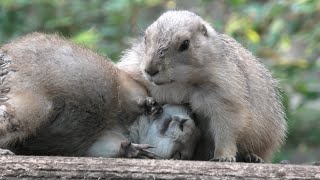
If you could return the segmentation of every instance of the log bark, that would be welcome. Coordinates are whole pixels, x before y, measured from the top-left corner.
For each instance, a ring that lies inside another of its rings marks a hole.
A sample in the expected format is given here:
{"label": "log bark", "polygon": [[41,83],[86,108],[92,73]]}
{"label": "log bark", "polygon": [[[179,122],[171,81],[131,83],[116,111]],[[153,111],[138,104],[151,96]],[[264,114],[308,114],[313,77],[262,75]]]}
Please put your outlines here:
{"label": "log bark", "polygon": [[302,165],[259,164],[237,163],[222,163],[216,162],[194,161],[164,160],[121,159],[103,158],[71,157],[46,157],[24,156],[0,156],[0,179],[62,179],[150,179],[320,179],[320,166]]}

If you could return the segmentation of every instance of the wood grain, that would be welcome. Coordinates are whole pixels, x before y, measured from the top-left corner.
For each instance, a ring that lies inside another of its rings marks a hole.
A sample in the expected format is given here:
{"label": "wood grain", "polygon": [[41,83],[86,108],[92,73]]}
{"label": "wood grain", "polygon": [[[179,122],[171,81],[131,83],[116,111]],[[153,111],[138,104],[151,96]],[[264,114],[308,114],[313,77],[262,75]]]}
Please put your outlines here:
{"label": "wood grain", "polygon": [[222,163],[216,162],[194,161],[162,160],[121,159],[103,158],[67,157],[54,157],[14,156],[0,156],[0,178],[3,179],[79,179],[320,179],[320,166],[302,165],[259,164],[235,163]]}

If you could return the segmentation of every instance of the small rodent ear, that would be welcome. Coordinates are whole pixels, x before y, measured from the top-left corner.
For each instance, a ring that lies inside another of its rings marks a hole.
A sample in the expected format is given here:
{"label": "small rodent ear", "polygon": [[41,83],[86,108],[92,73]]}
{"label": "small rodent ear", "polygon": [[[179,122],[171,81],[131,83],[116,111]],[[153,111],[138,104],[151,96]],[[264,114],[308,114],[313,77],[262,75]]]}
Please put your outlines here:
{"label": "small rodent ear", "polygon": [[146,34],[144,34],[143,40],[146,45]]}
{"label": "small rodent ear", "polygon": [[204,24],[201,24],[201,28],[200,29],[202,34],[206,36],[207,36],[207,29]]}
{"label": "small rodent ear", "polygon": [[144,33],[143,39],[146,44],[148,36],[148,31],[146,29]]}

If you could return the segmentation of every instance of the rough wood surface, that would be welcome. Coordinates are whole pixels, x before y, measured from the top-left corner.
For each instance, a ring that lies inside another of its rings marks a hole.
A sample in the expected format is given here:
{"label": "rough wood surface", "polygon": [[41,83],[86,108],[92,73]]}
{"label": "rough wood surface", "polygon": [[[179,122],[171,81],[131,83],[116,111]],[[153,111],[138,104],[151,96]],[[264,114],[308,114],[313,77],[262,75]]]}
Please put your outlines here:
{"label": "rough wood surface", "polygon": [[303,165],[287,165],[265,164],[228,163],[189,161],[161,160],[120,159],[96,158],[58,157],[6,156],[0,156],[0,179],[43,179],[47,178],[52,179],[137,179],[320,179],[320,166]]}

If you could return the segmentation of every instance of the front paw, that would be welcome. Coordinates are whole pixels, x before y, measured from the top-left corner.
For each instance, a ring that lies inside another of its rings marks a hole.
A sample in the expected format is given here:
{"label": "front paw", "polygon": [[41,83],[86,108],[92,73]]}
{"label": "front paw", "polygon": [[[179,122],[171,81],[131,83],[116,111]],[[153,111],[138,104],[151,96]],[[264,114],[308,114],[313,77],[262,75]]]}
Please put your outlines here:
{"label": "front paw", "polygon": [[245,154],[244,158],[244,162],[253,163],[264,163],[264,161],[258,156],[252,153],[248,153],[246,154]]}
{"label": "front paw", "polygon": [[155,98],[149,97],[144,98],[146,99],[142,99],[138,101],[138,103],[139,105],[142,110],[143,114],[150,116],[157,117],[163,112],[163,110],[161,106],[161,105],[158,104],[154,99]]}
{"label": "front paw", "polygon": [[226,157],[214,158],[209,161],[223,162],[236,162],[236,157],[232,156],[230,157]]}
{"label": "front paw", "polygon": [[247,152],[245,153],[237,153],[236,161],[238,162],[253,163],[264,163],[263,159],[256,155],[257,154]]}
{"label": "front paw", "polygon": [[157,155],[151,152],[147,151],[147,149],[153,148],[155,148],[147,144],[135,144],[128,141],[125,141],[121,143],[121,147],[120,152],[121,156],[125,158],[130,158],[153,159],[159,158]]}

